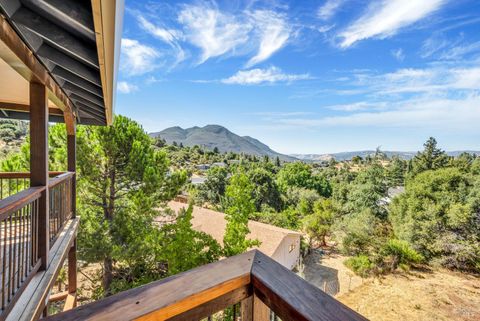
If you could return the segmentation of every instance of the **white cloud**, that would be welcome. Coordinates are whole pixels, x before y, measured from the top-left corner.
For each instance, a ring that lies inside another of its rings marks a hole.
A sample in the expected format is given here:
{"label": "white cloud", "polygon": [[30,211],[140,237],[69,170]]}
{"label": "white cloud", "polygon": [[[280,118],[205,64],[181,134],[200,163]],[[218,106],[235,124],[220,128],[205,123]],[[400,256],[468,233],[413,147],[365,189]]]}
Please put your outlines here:
{"label": "white cloud", "polygon": [[339,8],[343,1],[344,0],[327,0],[322,6],[318,8],[317,13],[317,17],[322,20],[328,20],[333,17]]}
{"label": "white cloud", "polygon": [[414,127],[425,128],[433,128],[447,130],[475,131],[480,120],[480,115],[479,111],[480,99],[479,95],[472,95],[462,99],[411,99],[396,103],[388,103],[393,109],[377,112],[357,112],[344,116],[332,116],[320,118],[285,118],[276,120],[279,124],[300,127],[336,126],[361,127],[390,127],[410,128]]}
{"label": "white cloud", "polygon": [[239,71],[234,75],[228,78],[221,80],[222,83],[229,84],[251,85],[267,83],[286,82],[291,82],[301,80],[311,79],[310,74],[286,74],[282,72],[279,68],[275,67],[271,67],[267,69],[258,69],[243,70]]}
{"label": "white cloud", "polygon": [[349,112],[366,110],[383,109],[388,106],[387,105],[387,104],[383,102],[380,103],[376,102],[367,102],[363,101],[361,102],[357,102],[349,104],[345,104],[328,106],[329,109],[333,110]]}
{"label": "white cloud", "polygon": [[400,49],[392,50],[391,52],[392,56],[397,60],[399,61],[403,61],[405,57],[405,55],[402,48],[398,48]]}
{"label": "white cloud", "polygon": [[263,61],[266,60],[285,45],[290,36],[290,28],[286,22],[285,16],[268,10],[258,10],[250,14],[254,21],[259,34],[259,46],[257,54],[248,61],[247,67],[250,67]]}
{"label": "white cloud", "polygon": [[235,16],[222,12],[213,6],[186,5],[179,14],[178,20],[184,27],[184,38],[201,50],[201,55],[199,61],[200,64],[211,58],[220,56],[228,53],[234,54],[237,48],[247,43],[252,26],[248,21],[243,21]]}
{"label": "white cloud", "polygon": [[349,47],[355,43],[362,40],[374,37],[380,39],[384,39],[397,33],[400,29],[410,25],[426,17],[438,9],[444,4],[445,0],[385,0],[375,5],[370,6],[365,14],[364,14],[344,31],[339,34],[339,37],[343,39],[340,44],[340,47],[345,48]]}
{"label": "white cloud", "polygon": [[173,50],[172,54],[175,61],[170,65],[170,69],[175,66],[186,58],[186,55],[179,43],[179,40],[183,38],[182,32],[178,30],[161,28],[161,27],[155,25],[139,14],[138,19],[140,27],[152,35],[156,38],[168,44]]}
{"label": "white cloud", "polygon": [[117,91],[124,94],[128,94],[138,90],[138,87],[125,81],[119,81],[117,84]]}
{"label": "white cloud", "polygon": [[139,75],[149,72],[155,69],[157,66],[156,60],[160,55],[155,49],[146,45],[141,44],[136,40],[131,39],[123,38],[121,44],[121,52],[122,56],[121,60],[120,69],[130,76]]}

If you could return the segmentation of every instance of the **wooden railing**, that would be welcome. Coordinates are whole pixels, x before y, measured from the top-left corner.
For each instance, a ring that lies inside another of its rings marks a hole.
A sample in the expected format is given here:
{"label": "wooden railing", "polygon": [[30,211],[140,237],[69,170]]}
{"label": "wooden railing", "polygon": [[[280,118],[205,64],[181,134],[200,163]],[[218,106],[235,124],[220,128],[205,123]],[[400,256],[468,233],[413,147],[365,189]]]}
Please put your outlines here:
{"label": "wooden railing", "polygon": [[1,312],[0,317],[6,315],[25,287],[30,279],[37,271],[40,265],[40,261],[38,253],[38,201],[46,187],[33,187],[0,201],[0,249],[1,263],[0,267],[1,289]]}
{"label": "wooden railing", "polygon": [[212,314],[237,305],[239,311],[233,320],[252,321],[269,321],[272,313],[283,321],[338,321],[342,320],[357,321],[368,320],[257,250],[243,254],[200,267],[141,287],[135,288],[77,308],[46,318],[51,321],[88,320],[182,320],[213,320]]}
{"label": "wooden railing", "polygon": [[49,222],[50,248],[52,247],[59,233],[63,228],[66,222],[71,218],[72,210],[72,188],[74,173],[70,172],[66,172],[55,177],[49,180]]}
{"label": "wooden railing", "polygon": [[[15,194],[30,187],[30,172],[0,172],[0,200],[6,198]],[[49,172],[50,177],[55,177],[66,172],[54,171]]]}
{"label": "wooden railing", "polygon": [[[45,197],[46,187],[28,187],[30,173],[0,173],[0,184],[4,186],[11,185],[11,189],[2,189],[7,197],[0,200],[0,274],[1,290],[0,320],[4,319],[31,279],[41,267],[41,244],[47,244],[40,241],[39,230],[42,224],[39,220],[39,203],[41,197]],[[50,176],[56,176],[49,180],[48,188],[49,202],[48,220],[50,247],[51,248],[68,220],[72,217],[72,189],[74,177],[74,172],[49,172]]]}

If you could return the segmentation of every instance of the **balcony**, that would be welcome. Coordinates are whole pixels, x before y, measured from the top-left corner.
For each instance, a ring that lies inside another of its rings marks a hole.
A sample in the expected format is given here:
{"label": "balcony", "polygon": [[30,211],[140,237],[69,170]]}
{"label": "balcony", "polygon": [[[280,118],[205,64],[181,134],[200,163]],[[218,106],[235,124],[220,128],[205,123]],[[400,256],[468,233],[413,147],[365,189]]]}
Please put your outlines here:
{"label": "balcony", "polygon": [[48,317],[48,321],[99,320],[213,320],[212,315],[230,307],[233,314],[233,320],[252,321],[269,321],[272,317],[286,321],[313,320],[317,321],[368,320],[347,307],[257,250],[249,252],[213,263],[158,281],[111,296],[99,301]]}
{"label": "balcony", "polygon": [[[38,318],[42,312],[43,306],[39,303],[48,300],[49,292],[61,268],[66,257],[73,245],[78,225],[78,220],[72,216],[74,198],[73,189],[75,176],[73,172],[51,172],[48,186],[30,187],[30,173],[0,173],[0,280],[1,284],[0,303],[0,320],[16,320]],[[48,194],[48,216],[42,218],[40,204]],[[77,289],[72,288],[71,294]],[[46,262],[43,268],[41,262]]]}

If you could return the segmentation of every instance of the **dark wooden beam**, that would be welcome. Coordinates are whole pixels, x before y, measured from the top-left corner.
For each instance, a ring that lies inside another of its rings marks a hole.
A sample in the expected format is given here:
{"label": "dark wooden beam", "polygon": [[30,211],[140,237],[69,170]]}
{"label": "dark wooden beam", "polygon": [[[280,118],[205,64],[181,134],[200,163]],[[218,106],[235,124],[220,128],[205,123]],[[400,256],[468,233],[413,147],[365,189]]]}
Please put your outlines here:
{"label": "dark wooden beam", "polygon": [[[42,84],[32,82],[30,85],[30,186],[48,186],[49,173],[48,168],[48,107],[47,88]],[[38,203],[38,251],[41,262],[40,270],[46,270],[48,266],[49,238],[49,194],[48,187],[44,189]]]}
{"label": "dark wooden beam", "polygon": [[49,45],[44,43],[38,50],[36,53],[41,57],[48,59],[56,65],[59,65],[80,77],[101,87],[101,81],[99,75],[98,70],[91,68],[75,59],[74,59],[57,49]]}
{"label": "dark wooden beam", "polygon": [[72,246],[69,251],[68,256],[68,290],[69,294],[72,294],[76,296],[77,288],[77,260],[76,253],[77,251],[76,238]]}
{"label": "dark wooden beam", "polygon": [[56,82],[51,76],[48,71],[40,61],[35,56],[29,48],[25,44],[3,15],[0,15],[0,41],[5,45],[0,50],[0,58],[2,59],[14,69],[29,82],[33,81],[45,85],[49,90],[49,97],[61,110],[69,109],[73,111],[73,105],[67,96]]}
{"label": "dark wooden beam", "polygon": [[27,28],[33,33],[41,37],[51,45],[59,49],[74,58],[97,69],[99,68],[97,53],[95,50],[95,45],[87,43],[80,39],[75,37],[63,29],[50,22],[36,13],[22,6],[11,18],[14,22],[16,24],[22,25]]}
{"label": "dark wooden beam", "polygon": [[[1,102],[0,100],[0,109],[8,110],[12,111],[27,112],[27,114],[30,110],[30,105],[12,103],[8,102]],[[49,115],[52,115],[63,116],[63,112],[61,109],[49,107],[48,110]]]}
{"label": "dark wooden beam", "polygon": [[95,42],[95,34],[93,28],[93,19],[89,7],[84,4],[90,5],[87,1],[69,0],[22,0],[22,3],[33,11],[38,13],[44,17],[79,37],[90,42]]}
{"label": "dark wooden beam", "polygon": [[52,71],[51,71],[53,75],[61,78],[75,85],[93,93],[97,93],[99,88],[101,89],[100,87],[74,74],[60,66],[57,65]]}

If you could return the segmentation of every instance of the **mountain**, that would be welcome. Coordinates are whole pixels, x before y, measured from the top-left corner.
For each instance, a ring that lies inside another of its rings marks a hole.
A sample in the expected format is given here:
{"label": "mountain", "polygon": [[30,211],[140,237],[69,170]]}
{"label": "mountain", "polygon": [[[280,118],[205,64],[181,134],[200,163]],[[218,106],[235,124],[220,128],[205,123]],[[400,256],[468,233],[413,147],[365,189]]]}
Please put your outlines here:
{"label": "mountain", "polygon": [[181,143],[185,146],[192,146],[197,145],[212,150],[216,147],[222,152],[233,152],[259,156],[263,156],[267,155],[272,158],[278,157],[284,161],[292,161],[296,160],[294,157],[278,153],[269,148],[268,146],[256,139],[248,136],[240,136],[233,133],[224,127],[217,125],[208,125],[203,127],[195,127],[184,129],[178,126],[165,129],[159,132],[150,133],[150,137],[160,137],[166,140],[169,145],[175,142],[179,144]]}
{"label": "mountain", "polygon": [[[337,161],[351,160],[355,156],[359,156],[363,158],[369,155],[374,155],[376,151],[372,150],[365,150],[363,151],[359,151],[345,152],[326,154],[291,154],[290,156],[294,157],[301,160],[309,162],[316,162],[327,161],[333,158]],[[394,156],[397,156],[403,159],[407,160],[411,159],[415,156],[417,152],[391,151],[381,151],[384,153],[390,158]],[[462,150],[457,151],[453,151],[445,152],[450,156],[457,156],[464,152],[480,155],[480,151]]]}

